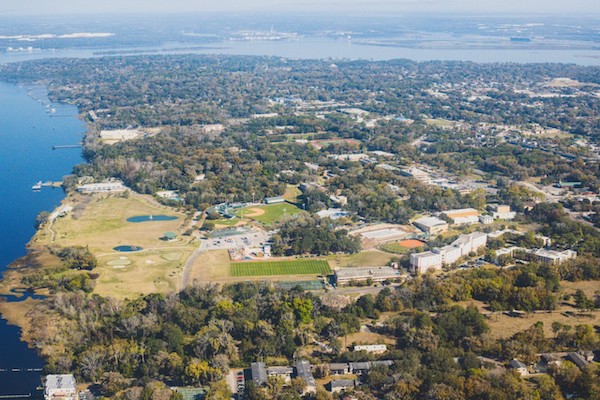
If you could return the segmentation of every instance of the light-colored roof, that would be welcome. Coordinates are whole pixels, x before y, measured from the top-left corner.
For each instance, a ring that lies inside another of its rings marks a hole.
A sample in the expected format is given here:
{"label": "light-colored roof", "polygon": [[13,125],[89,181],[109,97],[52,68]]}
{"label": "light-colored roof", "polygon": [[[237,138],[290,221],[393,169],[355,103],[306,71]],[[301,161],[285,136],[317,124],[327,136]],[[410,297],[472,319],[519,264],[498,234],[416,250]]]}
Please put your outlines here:
{"label": "light-colored roof", "polygon": [[71,374],[64,374],[62,375],[48,375],[46,378],[45,387],[46,391],[53,389],[71,389],[76,390],[76,382],[74,376]]}
{"label": "light-colored roof", "polygon": [[428,227],[433,227],[447,224],[446,222],[436,217],[423,217],[414,221],[415,224],[417,224]]}
{"label": "light-colored roof", "polygon": [[336,277],[346,278],[359,277],[364,276],[381,277],[394,276],[399,275],[399,271],[391,267],[371,267],[359,268],[355,267],[351,268],[340,268],[335,270]]}

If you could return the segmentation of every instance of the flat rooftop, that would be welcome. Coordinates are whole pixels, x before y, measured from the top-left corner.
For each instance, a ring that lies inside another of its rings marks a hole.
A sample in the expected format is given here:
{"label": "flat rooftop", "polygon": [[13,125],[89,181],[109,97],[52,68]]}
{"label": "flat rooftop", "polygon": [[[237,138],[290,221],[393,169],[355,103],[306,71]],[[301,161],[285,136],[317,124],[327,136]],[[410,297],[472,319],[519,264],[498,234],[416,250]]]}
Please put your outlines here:
{"label": "flat rooftop", "polygon": [[414,221],[415,224],[417,224],[428,227],[433,227],[447,224],[445,221],[440,219],[436,217],[423,217]]}
{"label": "flat rooftop", "polygon": [[395,276],[400,275],[400,272],[394,268],[385,266],[386,267],[368,267],[362,268],[358,267],[352,268],[340,268],[335,270],[335,273],[338,278],[354,278],[367,276],[378,277],[382,277]]}
{"label": "flat rooftop", "polygon": [[379,240],[388,238],[392,238],[408,234],[407,232],[401,229],[397,228],[388,228],[384,229],[367,232],[361,233],[361,237],[362,236],[368,239],[377,239]]}

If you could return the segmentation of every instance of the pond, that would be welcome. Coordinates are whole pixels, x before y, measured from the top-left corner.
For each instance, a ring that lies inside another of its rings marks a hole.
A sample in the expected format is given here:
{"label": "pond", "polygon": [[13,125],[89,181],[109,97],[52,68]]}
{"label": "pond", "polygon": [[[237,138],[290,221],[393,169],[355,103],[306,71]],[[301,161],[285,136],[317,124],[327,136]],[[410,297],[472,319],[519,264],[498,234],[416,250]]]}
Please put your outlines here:
{"label": "pond", "polygon": [[131,245],[121,245],[123,246],[118,246],[113,248],[113,250],[121,252],[134,252],[143,250],[143,248],[139,246]]}
{"label": "pond", "polygon": [[127,219],[128,222],[137,223],[143,222],[162,221],[170,221],[178,219],[178,217],[163,215],[146,215],[142,216],[138,216],[132,217]]}

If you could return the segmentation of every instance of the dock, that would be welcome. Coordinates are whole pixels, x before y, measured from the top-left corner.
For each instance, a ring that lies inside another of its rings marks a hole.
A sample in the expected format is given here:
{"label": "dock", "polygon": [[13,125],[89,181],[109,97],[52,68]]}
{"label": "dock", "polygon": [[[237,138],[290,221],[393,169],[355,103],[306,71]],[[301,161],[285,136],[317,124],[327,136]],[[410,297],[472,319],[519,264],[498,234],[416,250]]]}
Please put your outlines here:
{"label": "dock", "polygon": [[63,149],[77,148],[81,148],[82,146],[82,144],[75,144],[71,145],[56,145],[52,146],[53,151],[54,150]]}

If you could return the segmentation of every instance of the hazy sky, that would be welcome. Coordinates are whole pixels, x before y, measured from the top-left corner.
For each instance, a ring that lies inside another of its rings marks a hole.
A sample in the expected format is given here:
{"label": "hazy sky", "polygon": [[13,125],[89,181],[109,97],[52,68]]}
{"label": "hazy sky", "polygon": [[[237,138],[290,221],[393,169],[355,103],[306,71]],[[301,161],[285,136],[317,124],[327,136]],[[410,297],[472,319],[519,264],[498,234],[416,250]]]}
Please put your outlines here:
{"label": "hazy sky", "polygon": [[0,14],[48,14],[81,13],[158,12],[212,12],[216,11],[249,12],[285,12],[289,11],[306,12],[326,12],[367,13],[380,14],[378,13],[438,12],[501,13],[505,14],[526,13],[600,14],[600,0],[422,0],[375,0],[371,1],[361,0],[209,0],[84,0],[2,0],[0,4]]}

